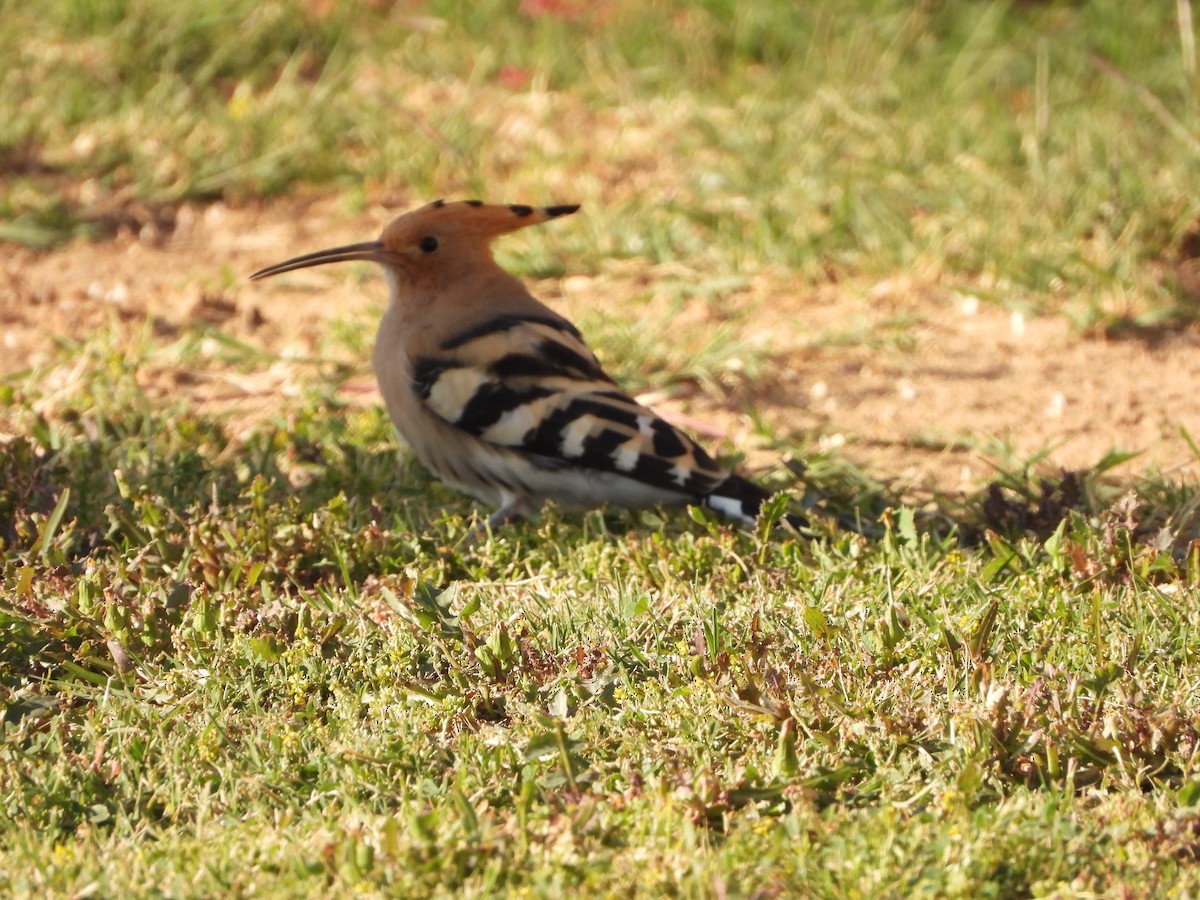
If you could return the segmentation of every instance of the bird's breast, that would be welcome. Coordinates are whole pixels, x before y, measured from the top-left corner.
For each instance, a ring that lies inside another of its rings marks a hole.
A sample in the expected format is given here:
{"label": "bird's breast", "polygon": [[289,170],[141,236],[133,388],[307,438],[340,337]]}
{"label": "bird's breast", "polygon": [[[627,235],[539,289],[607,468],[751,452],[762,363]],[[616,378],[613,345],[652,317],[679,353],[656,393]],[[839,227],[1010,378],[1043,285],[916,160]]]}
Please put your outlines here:
{"label": "bird's breast", "polygon": [[393,305],[385,314],[377,333],[372,355],[372,361],[380,392],[390,416],[403,439],[412,444],[420,426],[421,404],[413,392],[414,361],[403,332],[403,325]]}

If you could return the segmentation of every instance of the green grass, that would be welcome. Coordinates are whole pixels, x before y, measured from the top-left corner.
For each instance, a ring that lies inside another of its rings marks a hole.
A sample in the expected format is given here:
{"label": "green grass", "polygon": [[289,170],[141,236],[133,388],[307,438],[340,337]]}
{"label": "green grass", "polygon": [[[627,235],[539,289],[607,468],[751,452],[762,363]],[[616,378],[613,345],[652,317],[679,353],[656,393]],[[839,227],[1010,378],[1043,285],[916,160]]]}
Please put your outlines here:
{"label": "green grass", "polygon": [[575,235],[571,255],[596,271],[614,257],[688,262],[710,278],[782,264],[808,280],[911,271],[923,279],[963,286],[992,302],[1023,309],[1064,310],[1083,326],[1157,325],[1195,318],[1195,304],[1178,295],[1170,269],[1179,237],[1196,218],[1200,107],[1195,57],[1172,3],[998,3],[825,2],[812,4],[670,3],[534,4],[523,14],[514,2],[402,5],[121,0],[30,4],[4,0],[0,69],[6,115],[0,117],[0,236],[37,245],[162,217],[183,198],[247,200],[306,189],[342,191],[351,203],[384,198],[407,206],[440,195],[587,202],[596,233]]}
{"label": "green grass", "polygon": [[[1000,896],[1196,890],[1200,793],[1196,590],[1200,590],[1200,511],[1193,486],[1146,479],[1125,499],[1101,466],[1066,481],[1037,479],[1015,461],[987,495],[912,507],[837,458],[794,447],[810,463],[801,486],[817,527],[811,540],[735,530],[705,514],[597,512],[516,525],[474,551],[460,545],[475,506],[398,460],[384,413],[344,406],[327,374],[239,443],[220,420],[145,400],[134,376],[166,353],[190,368],[207,364],[188,334],[164,350],[149,342],[115,351],[118,335],[104,332],[66,359],[93,354],[66,389],[51,371],[11,381],[3,396],[9,441],[0,445],[0,698],[0,891],[19,895],[246,894],[617,893]],[[866,537],[833,525],[858,510]]]}
{"label": "green grass", "polygon": [[[607,895],[910,897],[1190,895],[1200,892],[1200,608],[1200,506],[1195,485],[1160,476],[1115,482],[1116,454],[1088,471],[1053,477],[996,449],[997,480],[975,497],[899,497],[883,479],[793,438],[765,436],[808,466],[799,477],[766,476],[811,510],[812,535],[741,531],[698,511],[549,513],[470,550],[462,543],[478,509],[399,456],[384,412],[348,405],[337,390],[364,337],[345,323],[332,330],[327,359],[291,361],[299,390],[247,433],[176,398],[148,401],[137,376],[151,369],[266,368],[275,358],[209,327],[184,328],[171,340],[107,329],[0,386],[0,893],[20,896]],[[592,228],[529,235],[503,262],[543,276],[569,256],[599,285],[632,267],[650,272],[638,321],[584,323],[628,384],[755,387],[771,361],[741,334],[740,288],[765,267],[804,280],[883,278],[901,270],[1005,304],[1103,321],[1184,322],[1194,315],[1162,270],[1195,212],[1196,78],[1171,4],[1064,3],[544,4],[579,14],[521,15],[511,3],[401,5],[117,2],[0,3],[0,235],[38,245],[126,226],[181,202],[344,191],[348,206],[439,194],[588,202]],[[910,320],[898,313],[881,338],[853,324],[821,340],[903,342]],[[672,315],[698,302],[715,314],[652,342]]]}

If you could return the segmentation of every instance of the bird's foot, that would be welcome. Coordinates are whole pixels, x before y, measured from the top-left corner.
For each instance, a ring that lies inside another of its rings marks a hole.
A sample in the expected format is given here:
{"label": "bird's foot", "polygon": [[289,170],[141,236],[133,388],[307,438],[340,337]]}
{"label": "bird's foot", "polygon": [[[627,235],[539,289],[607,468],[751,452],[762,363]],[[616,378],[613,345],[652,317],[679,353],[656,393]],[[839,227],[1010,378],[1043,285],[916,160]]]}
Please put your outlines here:
{"label": "bird's foot", "polygon": [[478,523],[471,529],[463,540],[461,545],[463,549],[470,549],[482,543],[501,527],[519,519],[526,515],[527,511],[519,500],[505,504],[484,521]]}

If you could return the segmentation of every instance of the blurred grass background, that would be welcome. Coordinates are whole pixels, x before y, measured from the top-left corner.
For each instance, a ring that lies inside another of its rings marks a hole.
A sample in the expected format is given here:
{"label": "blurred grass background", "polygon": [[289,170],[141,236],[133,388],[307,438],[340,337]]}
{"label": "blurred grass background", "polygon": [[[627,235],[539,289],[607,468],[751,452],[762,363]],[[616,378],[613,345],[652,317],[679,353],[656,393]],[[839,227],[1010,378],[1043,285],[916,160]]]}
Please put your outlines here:
{"label": "blurred grass background", "polygon": [[443,195],[588,203],[595,232],[566,234],[567,252],[585,268],[613,256],[674,259],[722,274],[779,263],[808,280],[906,270],[924,278],[968,282],[979,295],[1025,311],[1065,311],[1086,326],[1120,316],[1148,323],[1195,314],[1170,275],[1178,241],[1196,217],[1200,132],[1196,54],[1183,3],[955,2],[872,0],[778,3],[528,0],[449,3],[66,0],[39,4],[0,2],[0,237],[41,246],[168,210],[184,199],[241,202],[296,192],[338,192],[350,206],[387,199],[400,206]]}

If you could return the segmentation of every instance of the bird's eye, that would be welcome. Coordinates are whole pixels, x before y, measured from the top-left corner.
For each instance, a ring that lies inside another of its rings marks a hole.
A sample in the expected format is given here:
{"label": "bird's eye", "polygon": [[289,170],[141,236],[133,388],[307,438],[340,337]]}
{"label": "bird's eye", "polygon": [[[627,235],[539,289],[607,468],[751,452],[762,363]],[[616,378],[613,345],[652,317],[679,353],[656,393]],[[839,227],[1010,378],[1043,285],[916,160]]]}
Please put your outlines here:
{"label": "bird's eye", "polygon": [[418,245],[421,251],[427,253],[431,253],[437,250],[438,246],[438,242],[436,238],[432,236],[425,236],[420,241]]}

